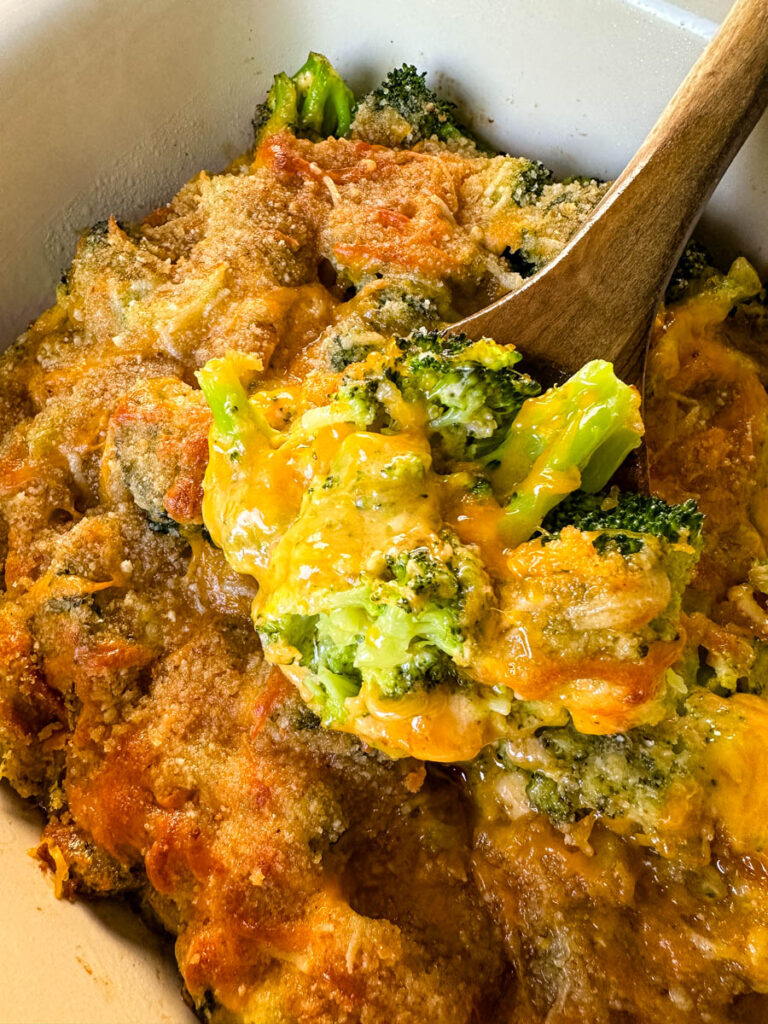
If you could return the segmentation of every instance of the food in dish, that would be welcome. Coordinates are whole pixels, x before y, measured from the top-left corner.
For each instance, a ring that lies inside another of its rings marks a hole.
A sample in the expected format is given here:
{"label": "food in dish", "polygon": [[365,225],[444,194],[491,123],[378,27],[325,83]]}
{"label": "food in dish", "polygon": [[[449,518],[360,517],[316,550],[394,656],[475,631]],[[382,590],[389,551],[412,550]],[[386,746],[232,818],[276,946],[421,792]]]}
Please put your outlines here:
{"label": "food in dish", "polygon": [[[62,896],[125,894],[173,935],[187,993],[200,1017],[216,1022],[545,1021],[728,1021],[768,993],[764,764],[766,727],[766,390],[762,355],[768,324],[761,283],[745,259],[720,272],[694,244],[685,252],[656,325],[645,425],[636,393],[599,360],[550,391],[522,370],[516,349],[444,333],[448,324],[510,290],[559,252],[608,187],[582,177],[559,182],[535,160],[488,153],[408,65],[356,104],[339,74],[315,53],[295,76],[279,75],[258,115],[254,147],[222,174],[201,174],[140,224],[100,223],[84,235],[54,304],[2,359],[0,503],[6,593],[0,608],[2,773],[48,814],[38,854]],[[656,498],[622,492],[610,478],[646,431]]]}
{"label": "food in dish", "polygon": [[[198,375],[215,417],[202,511],[207,527],[233,567],[259,580],[252,612],[267,659],[291,677],[324,724],[352,732],[386,751],[437,761],[467,761],[518,725],[519,714],[542,725],[572,720],[582,733],[616,732],[665,717],[680,685],[671,667],[680,660],[680,595],[695,562],[700,525],[695,509],[601,490],[642,435],[638,392],[616,378],[610,365],[598,360],[542,395],[532,378],[516,373],[514,348],[421,330],[377,349],[333,380],[322,370],[324,388],[335,392],[329,404],[306,407],[305,393],[317,390],[310,373],[291,391],[282,377],[263,380],[250,399],[236,369],[240,358],[211,361]],[[588,493],[594,509],[589,526],[580,505]]]}

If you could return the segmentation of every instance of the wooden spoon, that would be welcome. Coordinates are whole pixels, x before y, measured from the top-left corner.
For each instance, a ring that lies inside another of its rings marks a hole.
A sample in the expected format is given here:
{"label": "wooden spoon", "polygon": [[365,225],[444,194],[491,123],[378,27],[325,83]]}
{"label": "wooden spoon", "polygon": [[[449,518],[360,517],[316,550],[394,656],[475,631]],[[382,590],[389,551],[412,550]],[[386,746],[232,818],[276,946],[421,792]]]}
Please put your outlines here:
{"label": "wooden spoon", "polygon": [[589,219],[554,260],[519,289],[450,328],[476,338],[486,335],[504,343],[514,343],[530,361],[572,372],[594,357],[609,360],[624,379],[642,386],[646,349],[655,311],[674,268],[705,203],[768,103],[768,0],[737,0],[715,37],[711,41],[628,166],[612,186]]}

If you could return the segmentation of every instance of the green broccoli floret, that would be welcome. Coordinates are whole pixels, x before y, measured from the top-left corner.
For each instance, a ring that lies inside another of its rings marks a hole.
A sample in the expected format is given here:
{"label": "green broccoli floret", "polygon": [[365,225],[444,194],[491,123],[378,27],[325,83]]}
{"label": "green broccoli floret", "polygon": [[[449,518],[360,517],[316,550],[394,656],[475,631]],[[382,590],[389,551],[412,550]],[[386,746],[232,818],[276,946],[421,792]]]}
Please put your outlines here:
{"label": "green broccoli floret", "polygon": [[[353,380],[345,383],[333,397],[327,409],[331,420],[351,422],[359,429],[371,429],[378,430],[391,427],[391,420],[377,396],[379,382],[374,379]],[[304,418],[311,425],[313,413],[311,412]],[[319,415],[323,415],[322,409]]]}
{"label": "green broccoli floret", "polygon": [[412,281],[373,282],[363,293],[350,302],[350,312],[336,320],[335,333],[328,338],[326,351],[329,364],[338,373],[354,363],[364,361],[372,351],[383,349],[392,334],[415,330],[419,328],[438,329],[457,317],[451,307],[446,290],[442,286],[416,280]]}
{"label": "green broccoli floret", "polygon": [[526,399],[541,392],[540,384],[515,368],[521,357],[519,351],[484,338],[475,342],[462,334],[443,334],[422,330],[398,341],[399,354],[389,374],[408,402],[424,402],[431,430],[445,457],[461,461],[475,459],[495,446],[507,430]]}
{"label": "green broccoli floret", "polygon": [[542,530],[555,534],[568,524],[582,531],[605,531],[602,535],[627,549],[639,550],[643,535],[649,535],[674,543],[682,541],[696,546],[700,541],[703,518],[695,501],[691,498],[679,505],[671,505],[657,497],[631,492],[621,492],[615,488],[590,495],[581,490],[572,493],[543,519]]}
{"label": "green broccoli floret", "polygon": [[258,626],[265,649],[279,641],[298,651],[300,664],[310,670],[312,676],[306,681],[307,689],[315,696],[314,709],[322,712],[321,720],[327,723],[343,719],[345,713],[344,702],[359,692],[361,684],[361,675],[354,665],[354,645],[334,641],[327,616],[307,616],[296,614],[287,614],[274,619],[261,621]]}
{"label": "green broccoli floret", "polygon": [[[581,487],[590,491],[602,488],[630,451],[639,444],[642,432],[637,391],[617,379],[609,362],[592,361],[563,385],[541,394],[539,384],[515,368],[521,357],[518,351],[485,338],[475,342],[464,335],[420,330],[397,340],[395,354],[374,362],[367,378],[368,400],[379,401],[379,382],[394,383],[407,403],[422,407],[427,419],[433,450],[442,463],[478,461],[506,509],[505,527],[511,547],[528,539],[540,525],[545,515],[569,493]],[[361,384],[356,376],[349,385],[343,385],[333,403],[341,411],[349,393],[356,394]],[[377,422],[389,429],[403,428],[382,405]],[[369,422],[375,417],[371,407]]]}
{"label": "green broccoli floret", "polygon": [[381,575],[364,577],[351,590],[318,595],[315,603],[323,609],[312,615],[289,614],[256,622],[266,649],[280,641],[297,650],[300,665],[310,671],[303,684],[314,696],[313,706],[326,724],[344,720],[344,702],[358,693],[364,681],[374,685],[380,695],[390,698],[448,683],[455,687],[461,678],[468,635],[475,626],[491,588],[485,571],[477,556],[446,531],[437,548],[420,547],[387,559]]}
{"label": "green broccoli floret", "polygon": [[331,369],[336,372],[341,372],[351,365],[365,361],[372,351],[376,351],[384,344],[384,340],[380,335],[369,332],[363,332],[353,331],[340,331],[329,338],[327,345],[327,358]]}
{"label": "green broccoli floret", "polygon": [[704,246],[692,239],[687,245],[669,281],[665,295],[667,303],[676,303],[687,297],[695,283],[703,278],[712,268],[712,258]]}
{"label": "green broccoli floret", "polygon": [[262,414],[253,408],[249,402],[247,393],[241,381],[237,366],[223,359],[211,361],[196,374],[204,395],[213,415],[215,424],[220,433],[228,438],[231,444],[231,458],[236,459],[243,453],[245,445],[257,435],[267,439],[272,438],[276,432],[268,424]]}
{"label": "green broccoli floret", "polygon": [[326,57],[311,51],[306,62],[292,77],[283,72],[276,75],[266,100],[257,110],[254,122],[257,145],[265,138],[281,130],[291,130],[312,138],[343,137],[349,134],[355,103],[354,95]]}
{"label": "green broccoli floret", "polygon": [[498,785],[498,772],[508,772],[513,783],[506,788],[517,815],[523,788],[531,808],[548,816],[557,825],[566,826],[588,816],[599,819],[604,826],[623,836],[636,837],[642,847],[652,847],[667,858],[683,847],[699,858],[702,847],[717,832],[732,836],[741,827],[743,841],[758,850],[765,848],[765,830],[760,815],[750,822],[748,788],[765,743],[765,710],[755,698],[725,700],[700,689],[692,689],[678,711],[654,725],[646,725],[613,735],[580,734],[572,724],[542,726],[531,735],[527,722],[520,720],[520,733],[501,742],[493,753],[487,751],[471,770],[475,785],[486,786],[503,801],[505,789]]}
{"label": "green broccoli floret", "polygon": [[536,203],[541,197],[546,186],[553,183],[555,174],[540,161],[522,157],[498,156],[488,164],[483,176],[484,188],[484,198],[494,211],[511,207],[525,207]]}
{"label": "green broccoli floret", "polygon": [[551,184],[554,179],[554,173],[538,160],[529,160],[527,166],[520,173],[511,197],[516,205],[526,205],[541,196],[546,185]]}
{"label": "green broccoli floret", "polygon": [[627,817],[650,827],[661,811],[664,800],[673,781],[684,776],[697,747],[674,720],[655,728],[636,728],[626,733],[607,736],[581,734],[571,725],[540,729],[536,734],[534,759],[542,766],[532,773],[523,768],[511,745],[501,744],[500,761],[512,770],[522,771],[526,780],[526,795],[532,807],[559,824],[576,822],[591,812],[612,819]]}
{"label": "green broccoli floret", "polygon": [[[446,319],[442,308],[445,304],[445,299],[441,296],[443,302],[431,295],[414,290],[403,290],[398,298],[394,300],[388,297],[380,303],[378,317],[386,316],[386,326],[393,326],[398,325],[401,331],[406,328],[409,320],[414,320],[413,329],[424,326],[429,329],[433,322],[437,323]],[[401,303],[407,312],[407,316],[400,316]],[[391,301],[398,311],[387,309]]]}
{"label": "green broccoli floret", "polygon": [[617,378],[610,363],[594,359],[561,386],[552,388],[542,395],[527,399],[498,447],[482,457],[497,495],[505,501],[505,527],[510,546],[526,541],[540,525],[545,516],[570,493],[580,488],[593,492],[604,486],[629,453],[640,444],[642,433],[637,392]]}
{"label": "green broccoli floret", "polygon": [[392,110],[410,125],[410,132],[403,141],[407,145],[413,145],[420,141],[435,137],[443,142],[463,138],[472,139],[471,133],[457,120],[455,103],[440,98],[426,86],[426,73],[421,73],[412,65],[404,64],[399,68],[390,71],[381,85],[361,101],[361,105],[365,104],[375,110]]}
{"label": "green broccoli floret", "polygon": [[449,294],[445,288],[432,282],[411,281],[407,282],[392,282],[377,291],[375,304],[365,315],[364,319],[375,330],[385,335],[401,334],[424,327],[429,330],[442,328],[448,322],[457,318],[450,304]]}
{"label": "green broccoli floret", "polygon": [[579,806],[581,799],[571,800],[564,786],[562,791],[554,778],[537,771],[532,773],[525,773],[528,781],[525,790],[527,799],[533,809],[548,816],[556,824],[572,823],[585,816],[586,812]]}

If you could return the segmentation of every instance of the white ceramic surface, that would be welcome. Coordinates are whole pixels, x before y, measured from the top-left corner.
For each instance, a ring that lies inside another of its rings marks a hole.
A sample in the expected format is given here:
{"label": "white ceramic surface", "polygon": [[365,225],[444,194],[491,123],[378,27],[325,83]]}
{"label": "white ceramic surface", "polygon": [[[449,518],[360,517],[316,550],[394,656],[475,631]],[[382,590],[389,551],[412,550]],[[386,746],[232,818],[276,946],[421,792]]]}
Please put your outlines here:
{"label": "white ceramic surface", "polygon": [[[248,143],[250,115],[275,70],[298,67],[310,47],[326,52],[357,87],[371,83],[391,66],[406,59],[433,73],[433,80],[476,113],[475,127],[500,146],[539,157],[560,171],[583,170],[606,177],[619,171],[685,74],[727,6],[727,0],[689,0],[685,10],[659,0],[326,0],[321,5],[295,0],[0,0],[0,340],[4,345],[51,300],[54,285],[70,258],[77,230],[111,213],[131,218],[166,200],[198,168],[218,169]],[[2,951],[0,1020],[6,1024],[187,1024],[192,1018],[178,997],[179,984],[167,952],[127,911],[55,903],[49,884],[25,852],[36,841],[41,823],[36,814],[0,786],[0,947]],[[706,232],[725,253],[743,250],[768,271],[768,121],[764,120],[718,190],[707,216]]]}

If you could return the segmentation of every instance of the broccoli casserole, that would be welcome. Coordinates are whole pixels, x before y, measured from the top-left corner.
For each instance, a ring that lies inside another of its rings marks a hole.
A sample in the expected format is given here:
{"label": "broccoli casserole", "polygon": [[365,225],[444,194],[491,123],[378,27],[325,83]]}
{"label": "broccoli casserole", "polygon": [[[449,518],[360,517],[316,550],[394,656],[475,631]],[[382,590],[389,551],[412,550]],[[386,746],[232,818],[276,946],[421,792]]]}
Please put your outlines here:
{"label": "broccoli casserole", "polygon": [[[537,160],[490,152],[408,64],[357,100],[326,58],[313,53],[295,75],[278,74],[254,122],[254,146],[221,174],[200,174],[140,223],[101,222],[84,233],[54,303],[0,359],[0,545],[5,581],[0,610],[0,773],[47,816],[37,856],[61,898],[123,896],[173,938],[188,1003],[211,1024],[546,1024],[761,1020],[768,1014],[768,702],[768,309],[761,281],[745,258],[719,269],[696,242],[687,246],[656,319],[645,401],[601,359],[548,388],[514,347],[450,332],[450,325],[515,288],[559,253],[610,186],[583,176],[559,180]],[[645,440],[653,495],[622,489],[614,474]]]}

